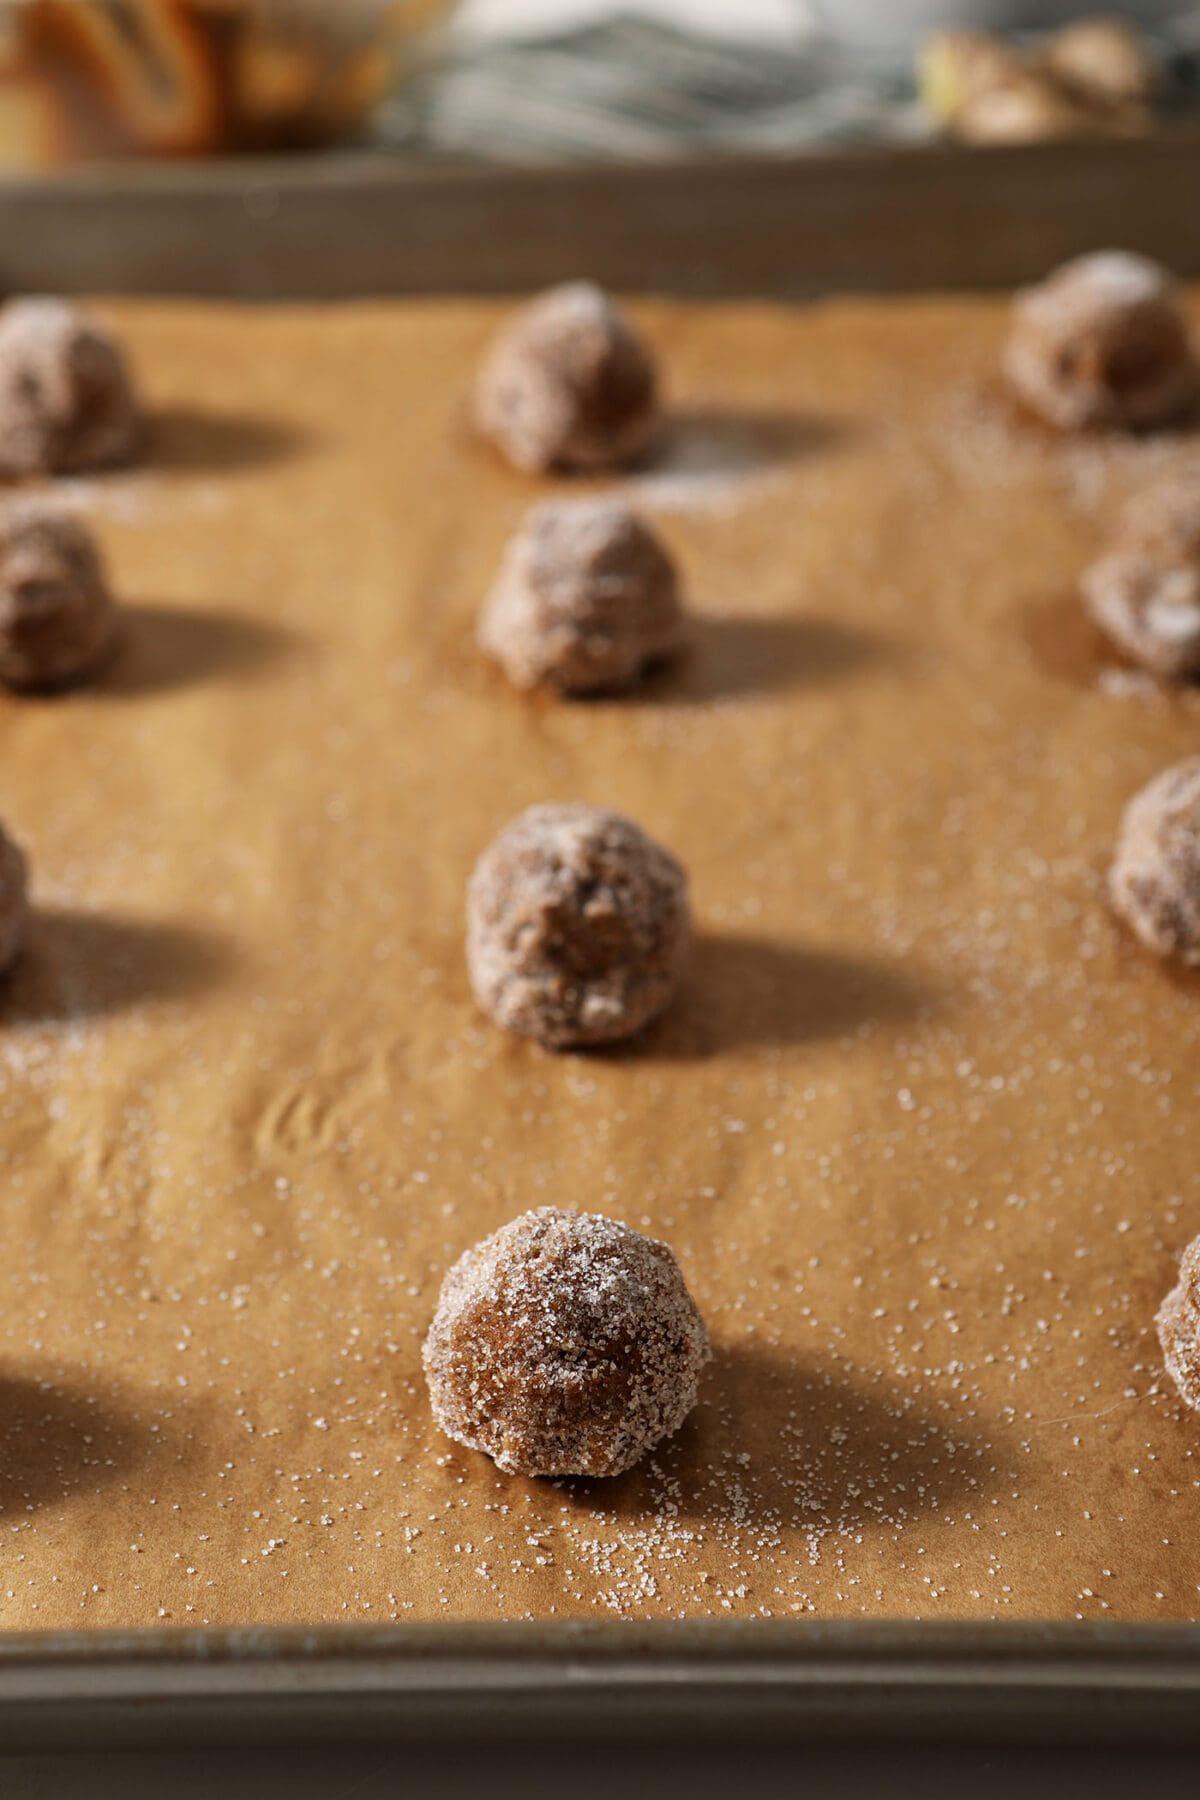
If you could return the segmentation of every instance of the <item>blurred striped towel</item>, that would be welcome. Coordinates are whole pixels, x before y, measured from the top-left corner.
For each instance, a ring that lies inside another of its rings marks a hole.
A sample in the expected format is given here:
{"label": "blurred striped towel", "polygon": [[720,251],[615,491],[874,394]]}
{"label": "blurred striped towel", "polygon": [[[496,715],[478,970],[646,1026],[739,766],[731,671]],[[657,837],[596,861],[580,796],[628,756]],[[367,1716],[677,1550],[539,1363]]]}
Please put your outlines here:
{"label": "blurred striped towel", "polygon": [[[905,140],[927,136],[930,128],[915,98],[912,68],[856,62],[813,35],[798,34],[794,43],[747,42],[690,34],[649,18],[629,16],[562,34],[522,40],[469,40],[453,46],[446,60],[411,82],[386,109],[379,126],[384,142],[424,156],[526,163],[651,158],[731,151],[784,152],[806,145]],[[1175,108],[1197,105],[1200,15],[1194,8],[1183,18],[1177,36],[1161,43],[1169,73],[1168,102]]]}

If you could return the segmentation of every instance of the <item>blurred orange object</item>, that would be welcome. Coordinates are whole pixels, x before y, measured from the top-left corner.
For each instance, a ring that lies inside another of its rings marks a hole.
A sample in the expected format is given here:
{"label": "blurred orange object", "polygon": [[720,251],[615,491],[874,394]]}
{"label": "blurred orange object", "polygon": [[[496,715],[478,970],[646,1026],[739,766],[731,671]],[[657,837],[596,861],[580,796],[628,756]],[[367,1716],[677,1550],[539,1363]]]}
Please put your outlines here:
{"label": "blurred orange object", "polygon": [[83,158],[128,154],[187,155],[225,150],[311,146],[338,138],[361,123],[398,80],[430,26],[450,11],[454,0],[0,0],[0,168],[39,168]]}

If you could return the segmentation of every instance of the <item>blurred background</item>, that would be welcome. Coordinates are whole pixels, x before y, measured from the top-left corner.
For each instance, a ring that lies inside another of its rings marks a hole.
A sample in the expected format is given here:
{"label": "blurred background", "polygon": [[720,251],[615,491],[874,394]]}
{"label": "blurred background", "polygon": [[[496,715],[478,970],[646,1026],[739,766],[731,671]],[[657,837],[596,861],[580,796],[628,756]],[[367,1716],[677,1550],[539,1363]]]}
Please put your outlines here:
{"label": "blurred background", "polygon": [[536,162],[796,151],[810,145],[951,137],[968,144],[1192,129],[1200,110],[1200,7],[1146,0],[1105,15],[1070,0],[602,0],[270,0],[0,0],[0,165],[10,173],[52,170],[83,159],[313,149],[367,141],[407,157]]}

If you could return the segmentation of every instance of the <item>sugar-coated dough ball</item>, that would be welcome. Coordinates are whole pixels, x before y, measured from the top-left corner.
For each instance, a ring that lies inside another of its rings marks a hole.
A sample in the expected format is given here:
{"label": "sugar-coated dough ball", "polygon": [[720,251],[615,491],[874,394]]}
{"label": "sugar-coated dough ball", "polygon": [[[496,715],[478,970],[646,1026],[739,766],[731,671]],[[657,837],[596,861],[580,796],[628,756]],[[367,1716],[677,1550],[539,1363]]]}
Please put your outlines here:
{"label": "sugar-coated dough ball", "polygon": [[1116,537],[1116,548],[1143,552],[1164,563],[1200,559],[1200,473],[1179,475],[1150,487],[1135,495],[1124,509]]}
{"label": "sugar-coated dough ball", "polygon": [[526,1213],[467,1251],[445,1277],[423,1357],[433,1410],[440,1427],[457,1443],[488,1453],[505,1472],[544,1477],[619,1475],[680,1427],[696,1402],[700,1374],[711,1353],[705,1328],[669,1246],[601,1215],[543,1207]]}
{"label": "sugar-coated dough ball", "polygon": [[1190,965],[1200,963],[1200,755],[1176,763],[1149,782],[1127,806],[1121,824],[1109,882],[1113,905],[1144,945],[1163,958],[1172,957]]}
{"label": "sugar-coated dough ball", "polygon": [[0,510],[0,681],[19,689],[49,689],[75,682],[93,671],[113,648],[117,621],[100,550],[91,529],[76,516],[50,503],[31,503]]}
{"label": "sugar-coated dough ball", "polygon": [[555,1048],[597,1045],[631,1038],[663,1010],[675,991],[690,942],[687,878],[681,866],[634,823],[615,811],[583,804],[533,806],[508,825],[483,854],[469,883],[467,954],[472,985],[479,1004],[503,1028]]}
{"label": "sugar-coated dough ball", "polygon": [[1066,431],[1103,427],[1144,428],[1169,422],[1189,407],[1197,395],[1197,370],[1187,317],[1171,278],[1154,263],[1133,254],[1112,251],[1081,257],[1061,267],[1043,283],[1018,295],[1005,364],[1007,379],[1019,400],[1051,425]]}
{"label": "sugar-coated dough ball", "polygon": [[475,404],[478,427],[518,469],[539,472],[555,469],[598,469],[620,465],[637,457],[647,446],[658,425],[657,375],[652,356],[624,314],[599,287],[581,282],[554,288],[527,305],[501,334],[489,352],[477,385]]}
{"label": "sugar-coated dough ball", "polygon": [[1200,1409],[1200,1236],[1186,1248],[1181,1259],[1178,1284],[1167,1296],[1158,1313],[1156,1322],[1166,1368],[1185,1402],[1191,1407]]}
{"label": "sugar-coated dough ball", "polygon": [[10,478],[42,473],[67,473],[100,469],[129,461],[138,452],[143,430],[142,417],[123,354],[110,332],[65,301],[52,298],[29,298],[9,302],[0,313],[0,473]]}
{"label": "sugar-coated dough ball", "polygon": [[1133,549],[1107,554],[1088,569],[1081,584],[1085,606],[1092,619],[1130,660],[1157,676],[1169,680],[1185,680],[1200,674],[1200,560],[1165,560],[1142,550]]}
{"label": "sugar-coated dough ball", "polygon": [[574,695],[630,687],[647,668],[681,651],[687,634],[675,564],[655,533],[631,509],[611,499],[549,502],[535,508],[509,546],[498,578],[485,603],[479,625],[479,642],[519,688],[543,684]]}
{"label": "sugar-coated dough ball", "polygon": [[0,826],[0,974],[9,968],[21,950],[28,922],[27,865],[23,852]]}

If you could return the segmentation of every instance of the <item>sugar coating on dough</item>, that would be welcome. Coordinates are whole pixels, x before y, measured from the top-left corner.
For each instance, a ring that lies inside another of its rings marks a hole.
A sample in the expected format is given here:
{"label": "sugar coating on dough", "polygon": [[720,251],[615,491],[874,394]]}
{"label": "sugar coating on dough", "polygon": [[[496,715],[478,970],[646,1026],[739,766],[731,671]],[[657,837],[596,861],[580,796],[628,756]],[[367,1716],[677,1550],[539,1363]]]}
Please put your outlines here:
{"label": "sugar coating on dough", "polygon": [[114,647],[117,618],[99,545],[91,529],[77,516],[51,503],[33,502],[0,510],[0,680],[17,689],[51,689],[75,682],[93,671]]}
{"label": "sugar coating on dough", "polygon": [[1091,566],[1083,577],[1082,590],[1085,607],[1091,618],[1129,659],[1160,678],[1179,680],[1200,675],[1200,560],[1166,560],[1142,550],[1132,549],[1107,554]]}
{"label": "sugar coating on dough", "polygon": [[537,473],[555,469],[597,469],[625,464],[643,453],[659,424],[657,370],[652,355],[620,308],[596,285],[580,282],[553,288],[527,305],[499,336],[487,356],[475,390],[475,414],[478,427],[516,467]]}
{"label": "sugar coating on dough", "polygon": [[1171,421],[1192,405],[1197,393],[1197,367],[1186,313],[1171,277],[1155,263],[1130,253],[1109,251],[1081,257],[1062,266],[1041,284],[1018,294],[1004,365],[1009,384],[1019,400],[1048,423],[1065,431],[1104,427],[1145,428]]}
{"label": "sugar coating on dough", "polygon": [[1200,1237],[1196,1237],[1186,1248],[1181,1259],[1178,1283],[1165,1298],[1156,1318],[1157,1329],[1167,1371],[1174,1381],[1184,1401],[1192,1408],[1200,1409]]}
{"label": "sugar coating on dough", "polygon": [[0,826],[0,974],[9,968],[22,948],[28,923],[28,875],[26,859],[22,851],[4,829]]}
{"label": "sugar coating on dough", "polygon": [[655,533],[634,511],[616,500],[547,502],[534,509],[508,547],[498,579],[485,601],[479,624],[479,642],[519,688],[546,685],[573,695],[630,687],[647,668],[680,652],[688,636],[675,563]]}
{"label": "sugar coating on dough", "polygon": [[481,857],[469,882],[467,952],[471,982],[480,1005],[501,1027],[554,1048],[597,1045],[631,1038],[663,1010],[675,991],[690,942],[687,878],[678,862],[629,819],[616,812],[587,804],[532,806],[503,830]]}
{"label": "sugar coating on dough", "polygon": [[1115,548],[1141,551],[1163,562],[1200,561],[1200,472],[1176,475],[1136,493],[1123,509],[1115,540]]}
{"label": "sugar coating on dough", "polygon": [[143,419],[123,353],[111,333],[64,300],[46,297],[10,301],[0,313],[0,474],[12,478],[35,474],[80,472],[118,465],[135,457],[143,436]]}
{"label": "sugar coating on dough", "polygon": [[670,1247],[608,1217],[547,1206],[525,1213],[464,1253],[445,1278],[422,1356],[437,1423],[456,1442],[489,1454],[503,1471],[534,1476],[615,1476],[634,1465],[661,1440],[678,1430],[696,1402],[699,1377],[711,1354],[706,1330]]}
{"label": "sugar coating on dough", "polygon": [[1176,958],[1189,965],[1200,963],[1200,755],[1179,762],[1152,779],[1128,804],[1122,819],[1109,881],[1113,907],[1145,945],[1159,956]]}

